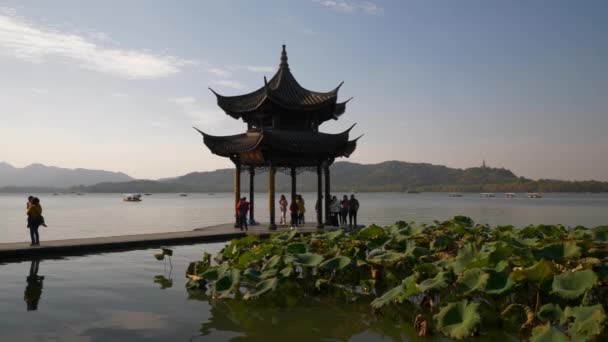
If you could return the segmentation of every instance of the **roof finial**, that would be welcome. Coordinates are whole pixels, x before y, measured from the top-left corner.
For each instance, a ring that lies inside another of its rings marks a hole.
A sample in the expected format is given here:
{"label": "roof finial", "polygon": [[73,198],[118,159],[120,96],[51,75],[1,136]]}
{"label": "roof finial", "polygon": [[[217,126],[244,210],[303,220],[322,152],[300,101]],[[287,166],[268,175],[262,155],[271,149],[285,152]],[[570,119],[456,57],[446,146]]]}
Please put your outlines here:
{"label": "roof finial", "polygon": [[286,46],[284,43],[282,46],[282,50],[281,55],[279,68],[282,69],[289,69],[287,53],[286,52]]}

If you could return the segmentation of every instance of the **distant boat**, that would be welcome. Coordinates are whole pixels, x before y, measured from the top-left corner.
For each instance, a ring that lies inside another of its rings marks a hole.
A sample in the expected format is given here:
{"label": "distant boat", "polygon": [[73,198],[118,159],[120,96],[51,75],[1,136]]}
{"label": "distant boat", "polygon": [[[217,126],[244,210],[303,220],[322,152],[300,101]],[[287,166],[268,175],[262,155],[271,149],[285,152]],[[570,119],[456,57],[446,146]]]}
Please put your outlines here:
{"label": "distant boat", "polygon": [[216,195],[213,193],[208,193],[208,195]]}
{"label": "distant boat", "polygon": [[419,194],[420,192],[416,190],[407,190],[407,193],[410,194]]}
{"label": "distant boat", "polygon": [[54,196],[60,195],[57,193],[53,193],[53,197]]}
{"label": "distant boat", "polygon": [[510,198],[515,198],[516,196],[516,194],[514,193],[505,193],[505,197]]}
{"label": "distant boat", "polygon": [[449,193],[449,197],[462,197],[462,194],[458,193]]}
{"label": "distant boat", "polygon": [[481,197],[495,197],[495,194],[493,193],[481,193]]}
{"label": "distant boat", "polygon": [[142,201],[141,196],[140,194],[128,194],[130,195],[126,195],[123,197],[123,201],[130,202],[138,202]]}
{"label": "distant boat", "polygon": [[526,196],[529,198],[542,198],[543,196],[541,194],[537,193],[530,193]]}
{"label": "distant boat", "polygon": [[77,193],[76,195],[78,196],[82,196],[85,194],[81,193]]}
{"label": "distant boat", "polygon": [[143,195],[148,196],[153,195],[150,193],[146,193]]}
{"label": "distant boat", "polygon": [[189,196],[187,195],[189,194],[182,193],[178,196],[185,197]]}

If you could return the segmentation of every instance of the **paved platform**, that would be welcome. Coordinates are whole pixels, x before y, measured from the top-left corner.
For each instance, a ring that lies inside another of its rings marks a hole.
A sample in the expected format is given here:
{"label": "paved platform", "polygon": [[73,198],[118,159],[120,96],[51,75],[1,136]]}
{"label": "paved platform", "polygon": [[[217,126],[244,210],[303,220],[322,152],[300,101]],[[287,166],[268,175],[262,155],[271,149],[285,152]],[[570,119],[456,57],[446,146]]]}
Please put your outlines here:
{"label": "paved platform", "polygon": [[[247,235],[257,235],[263,238],[273,233],[288,230],[289,226],[279,226],[276,231],[268,231],[268,224],[250,226],[248,231],[242,231],[230,223],[200,228],[190,231],[128,235],[104,237],[41,241],[41,246],[30,246],[29,242],[9,243],[0,243],[0,261],[15,259],[24,259],[42,257],[56,257],[125,250],[151,248],[165,246],[227,241]],[[297,229],[305,234],[318,231],[315,225],[307,224]]]}

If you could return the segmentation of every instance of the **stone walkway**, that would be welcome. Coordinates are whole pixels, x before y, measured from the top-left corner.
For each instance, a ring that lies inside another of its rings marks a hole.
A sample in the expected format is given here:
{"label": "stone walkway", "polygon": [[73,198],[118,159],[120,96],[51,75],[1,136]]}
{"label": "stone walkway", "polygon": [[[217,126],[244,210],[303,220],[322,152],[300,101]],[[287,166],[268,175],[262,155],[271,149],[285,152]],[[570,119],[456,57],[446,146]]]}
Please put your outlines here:
{"label": "stone walkway", "polygon": [[[261,237],[266,237],[275,232],[285,231],[289,228],[285,226],[278,227],[277,231],[268,231],[268,224],[262,224],[254,226],[250,226],[248,231],[242,232],[230,223],[200,228],[190,231],[115,236],[105,237],[42,241],[40,246],[30,246],[29,242],[9,243],[0,243],[0,261],[11,259],[25,259],[39,257],[56,257],[113,251],[128,250],[143,248],[151,248],[164,246],[226,241],[248,235],[257,235]],[[304,233],[317,232],[315,225],[308,224],[297,229]]]}

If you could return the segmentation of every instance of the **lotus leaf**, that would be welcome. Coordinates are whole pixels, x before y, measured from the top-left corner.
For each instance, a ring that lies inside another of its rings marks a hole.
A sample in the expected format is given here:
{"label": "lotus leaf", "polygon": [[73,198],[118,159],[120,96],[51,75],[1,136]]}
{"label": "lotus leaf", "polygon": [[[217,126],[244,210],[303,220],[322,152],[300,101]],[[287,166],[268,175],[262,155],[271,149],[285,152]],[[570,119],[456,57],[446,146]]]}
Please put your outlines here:
{"label": "lotus leaf", "polygon": [[453,217],[453,221],[458,224],[469,227],[471,227],[474,225],[474,221],[469,217],[460,215]]}
{"label": "lotus leaf", "polygon": [[301,266],[310,267],[315,267],[319,265],[324,260],[323,256],[318,254],[312,253],[301,253],[299,254],[294,254],[288,257],[288,260],[293,263]]}
{"label": "lotus leaf", "polygon": [[451,261],[451,266],[455,274],[459,275],[466,270],[474,258],[476,253],[474,246],[470,243],[468,243],[463,246],[463,248],[459,249],[457,256]]}
{"label": "lotus leaf", "polygon": [[378,309],[389,303],[394,302],[401,302],[411,296],[419,293],[416,284],[417,274],[413,274],[402,281],[402,283],[390,290],[386,292],[381,296],[373,300],[371,304],[372,308]]}
{"label": "lotus leaf", "polygon": [[430,278],[435,277],[440,270],[435,264],[431,263],[421,263],[423,264],[418,264],[414,267],[414,271],[418,272],[421,275],[425,278]]}
{"label": "lotus leaf", "polygon": [[608,240],[608,226],[601,226],[593,229],[593,236],[594,240],[603,242],[607,242]]}
{"label": "lotus leaf", "polygon": [[270,291],[275,290],[279,282],[278,278],[271,278],[264,280],[257,284],[256,287],[257,292],[247,292],[243,297],[244,300],[257,298],[266,293]]}
{"label": "lotus leaf", "polygon": [[339,229],[334,231],[318,235],[314,238],[318,239],[323,240],[333,241],[339,237],[344,233],[344,230],[343,229]]}
{"label": "lotus leaf", "polygon": [[567,272],[557,275],[553,279],[552,288],[552,292],[563,298],[572,299],[579,297],[596,284],[598,279],[597,275],[591,270],[581,270],[583,271],[571,272]]}
{"label": "lotus leaf", "polygon": [[276,234],[272,237],[272,241],[276,243],[283,243],[291,241],[294,238],[298,231],[296,230],[290,230],[292,231],[288,231],[281,233]]}
{"label": "lotus leaf", "polygon": [[319,267],[324,269],[333,271],[334,270],[340,270],[346,267],[351,264],[351,259],[347,257],[343,256],[339,256],[325,261],[319,265]]}
{"label": "lotus leaf", "polygon": [[161,289],[171,288],[173,284],[173,280],[172,279],[168,279],[162,275],[156,275],[154,278],[154,283],[159,284]]}
{"label": "lotus leaf", "polygon": [[247,268],[247,269],[243,271],[243,277],[255,281],[259,281],[261,277],[261,272],[253,268]]}
{"label": "lotus leaf", "polygon": [[262,270],[265,270],[278,267],[280,264],[282,260],[281,256],[279,255],[274,255],[263,264]]}
{"label": "lotus leaf", "polygon": [[371,225],[367,227],[362,229],[357,233],[357,237],[360,239],[364,240],[368,240],[377,239],[377,238],[386,236],[386,232],[385,231],[382,227],[375,225]]}
{"label": "lotus leaf", "polygon": [[531,281],[529,282],[539,283],[546,279],[550,278],[552,276],[557,273],[555,266],[552,261],[545,260],[541,260],[531,266],[527,268],[515,270],[511,273],[513,279],[518,282],[525,281]]}
{"label": "lotus leaf", "polygon": [[448,286],[448,272],[441,271],[433,278],[424,280],[420,283],[418,288],[420,292],[425,292],[433,290],[437,290]]}
{"label": "lotus leaf", "polygon": [[474,268],[465,271],[459,276],[456,282],[458,292],[465,294],[469,294],[474,291],[478,291],[485,288],[489,277],[489,274],[485,272],[478,268]]}
{"label": "lotus leaf", "polygon": [[502,271],[498,271],[494,269],[489,269],[491,270],[487,270],[488,278],[484,288],[482,290],[483,292],[494,295],[499,295],[503,294],[511,289],[514,284],[514,282],[509,273],[508,270],[504,269]]}
{"label": "lotus leaf", "polygon": [[292,243],[287,245],[286,250],[287,252],[292,254],[305,253],[308,251],[308,247],[310,247],[306,244],[297,242],[296,243]]}
{"label": "lotus leaf", "polygon": [[383,265],[391,265],[396,263],[404,259],[405,258],[405,254],[401,253],[391,252],[385,252],[378,254],[374,255],[370,254],[371,257],[367,257],[367,261],[374,264]]}
{"label": "lotus leaf", "polygon": [[481,322],[481,318],[478,312],[479,303],[468,303],[467,299],[462,301],[449,303],[438,312],[434,317],[436,324],[438,330],[445,335],[457,339],[463,339],[474,334],[478,326]]}
{"label": "lotus leaf", "polygon": [[509,305],[501,312],[501,316],[503,319],[504,324],[514,330],[522,329],[533,321],[534,317],[534,314],[530,307],[526,305],[518,304],[514,303]]}
{"label": "lotus leaf", "polygon": [[213,283],[212,291],[214,296],[219,298],[223,298],[230,294],[230,292],[238,287],[240,280],[240,272],[237,268],[224,273],[222,276]]}
{"label": "lotus leaf", "polygon": [[433,251],[441,251],[447,248],[449,245],[453,240],[451,236],[445,235],[438,235],[440,236],[436,236],[434,240],[430,242],[430,250]]}
{"label": "lotus leaf", "polygon": [[574,321],[569,328],[568,332],[574,335],[581,335],[589,337],[599,335],[603,330],[603,326],[606,320],[606,315],[601,304],[591,306],[567,307],[565,310],[565,317],[574,317]]}
{"label": "lotus leaf", "polygon": [[569,340],[567,336],[563,333],[554,327],[549,324],[546,324],[535,327],[532,331],[532,335],[529,342],[568,342]]}
{"label": "lotus leaf", "polygon": [[536,316],[541,320],[544,321],[553,321],[560,322],[560,324],[564,324],[566,318],[564,312],[558,304],[551,303],[541,306]]}
{"label": "lotus leaf", "polygon": [[294,274],[294,271],[292,266],[286,266],[286,267],[279,271],[280,275],[283,277],[287,278]]}
{"label": "lotus leaf", "polygon": [[428,249],[423,247],[417,246],[415,241],[411,239],[407,240],[405,256],[412,256],[416,258],[429,254],[429,250]]}
{"label": "lotus leaf", "polygon": [[556,260],[575,258],[580,256],[580,249],[575,242],[560,242],[547,245],[539,249],[533,251],[534,256],[539,259],[543,258],[547,259]]}

